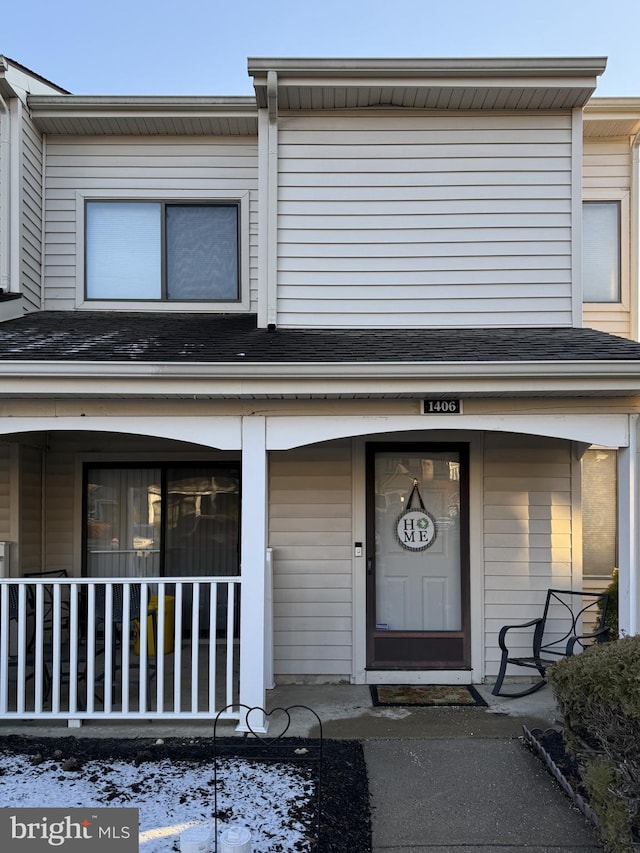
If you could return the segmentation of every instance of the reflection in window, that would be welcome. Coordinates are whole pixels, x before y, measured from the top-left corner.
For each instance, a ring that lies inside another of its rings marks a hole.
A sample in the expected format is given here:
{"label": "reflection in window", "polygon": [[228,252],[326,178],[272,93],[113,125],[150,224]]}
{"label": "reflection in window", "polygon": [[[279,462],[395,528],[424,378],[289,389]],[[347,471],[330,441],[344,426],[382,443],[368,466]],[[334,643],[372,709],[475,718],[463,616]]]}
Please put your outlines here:
{"label": "reflection in window", "polygon": [[616,450],[594,449],[586,452],[582,460],[583,502],[583,576],[611,577],[612,569],[617,565],[617,454]]}
{"label": "reflection in window", "polygon": [[614,303],[621,301],[620,270],[620,203],[615,201],[597,202],[589,202],[583,203],[583,302]]}

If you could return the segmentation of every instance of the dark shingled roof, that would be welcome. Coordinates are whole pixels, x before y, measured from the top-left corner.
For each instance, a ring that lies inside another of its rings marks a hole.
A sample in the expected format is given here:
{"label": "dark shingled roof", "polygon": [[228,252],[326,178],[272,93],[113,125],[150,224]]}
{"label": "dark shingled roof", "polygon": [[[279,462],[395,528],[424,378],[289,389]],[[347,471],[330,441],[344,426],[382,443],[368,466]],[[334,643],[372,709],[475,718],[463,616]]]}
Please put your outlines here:
{"label": "dark shingled roof", "polygon": [[408,329],[258,329],[254,315],[221,315],[197,313],[110,312],[68,312],[47,311],[34,313],[0,324],[0,361],[126,362],[263,363],[472,362],[627,361],[640,360],[640,343],[588,329],[574,328]]}

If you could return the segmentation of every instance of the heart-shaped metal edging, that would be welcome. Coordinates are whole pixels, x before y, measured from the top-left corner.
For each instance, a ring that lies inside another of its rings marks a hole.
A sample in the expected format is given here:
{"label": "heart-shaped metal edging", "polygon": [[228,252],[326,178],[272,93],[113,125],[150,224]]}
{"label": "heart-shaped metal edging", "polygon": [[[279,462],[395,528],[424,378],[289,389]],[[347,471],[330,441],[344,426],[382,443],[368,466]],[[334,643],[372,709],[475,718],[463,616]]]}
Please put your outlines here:
{"label": "heart-shaped metal edging", "polygon": [[[276,707],[268,712],[262,708],[255,706],[248,709],[245,718],[247,728],[250,734],[268,747],[280,740],[286,734],[290,727],[291,723],[291,718],[288,709],[281,707]],[[253,728],[249,719],[252,712],[260,712],[267,719],[278,712],[280,712],[286,717],[286,724],[280,733],[274,736],[257,732]]]}

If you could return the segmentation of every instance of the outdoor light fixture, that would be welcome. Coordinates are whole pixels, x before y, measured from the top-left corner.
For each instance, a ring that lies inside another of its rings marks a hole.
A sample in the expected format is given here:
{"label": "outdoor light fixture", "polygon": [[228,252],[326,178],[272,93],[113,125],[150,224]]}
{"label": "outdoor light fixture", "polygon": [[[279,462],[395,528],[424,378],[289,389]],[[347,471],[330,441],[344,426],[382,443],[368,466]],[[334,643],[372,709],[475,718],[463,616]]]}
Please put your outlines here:
{"label": "outdoor light fixture", "polygon": [[210,853],[212,846],[213,834],[210,827],[199,825],[186,828],[180,835],[180,849],[181,853]]}
{"label": "outdoor light fixture", "polygon": [[247,828],[239,826],[230,826],[223,831],[220,837],[221,846],[220,847],[220,853],[252,853],[251,834]]}

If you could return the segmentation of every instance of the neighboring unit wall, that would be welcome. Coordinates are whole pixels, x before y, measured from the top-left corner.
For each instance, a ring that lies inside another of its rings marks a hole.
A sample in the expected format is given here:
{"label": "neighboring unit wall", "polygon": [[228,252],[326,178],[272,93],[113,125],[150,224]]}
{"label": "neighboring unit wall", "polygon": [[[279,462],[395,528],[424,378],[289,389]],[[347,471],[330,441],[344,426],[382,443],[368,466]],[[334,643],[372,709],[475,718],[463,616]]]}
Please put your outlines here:
{"label": "neighboring unit wall", "polygon": [[6,102],[0,102],[0,288],[7,289],[9,285],[9,245],[10,233],[8,225],[9,221],[10,182],[9,177],[9,168],[10,164],[9,153],[9,127],[10,119]]}
{"label": "neighboring unit wall", "polygon": [[38,310],[41,306],[42,236],[42,198],[43,142],[42,135],[33,125],[26,110],[23,110],[22,175],[23,194],[22,199],[21,274],[20,290],[23,294],[23,303],[26,311]]}
{"label": "neighboring unit wall", "polygon": [[337,442],[315,447],[309,447],[283,452],[272,452],[270,456],[270,501],[269,544],[273,548],[274,566],[274,673],[279,681],[326,676],[335,679],[350,677],[352,666],[352,585],[351,452],[349,443]]}
{"label": "neighboring unit wall", "polygon": [[[49,137],[47,141],[46,221],[46,263],[45,309],[73,310],[77,303],[77,276],[82,277],[83,247],[78,241],[84,224],[77,221],[78,194],[98,198],[206,200],[223,197],[233,199],[244,193],[250,193],[249,228],[249,246],[241,245],[241,252],[249,252],[251,304],[255,311],[257,268],[257,141],[251,138],[226,139],[209,137],[142,138],[134,137]],[[151,303],[150,308],[157,308],[157,303]]]}
{"label": "neighboring unit wall", "polygon": [[[572,588],[572,467],[571,444],[557,440],[506,434],[487,434],[485,439],[484,484],[485,635],[486,676],[496,676],[499,659],[498,632],[503,625],[525,622],[541,614],[548,587]],[[518,632],[528,644],[531,653],[531,634]],[[527,653],[523,644],[521,654]]]}
{"label": "neighboring unit wall", "polygon": [[572,134],[570,114],[453,113],[410,115],[402,112],[368,111],[365,116],[341,113],[322,115],[282,115],[279,122],[278,257],[278,323],[287,326],[406,327],[571,326],[571,220]]}
{"label": "neighboring unit wall", "polygon": [[629,246],[630,234],[624,230],[629,227],[628,202],[631,180],[631,163],[628,137],[620,139],[586,139],[584,143],[583,170],[583,200],[620,201],[623,233],[621,235],[621,275],[622,300],[618,303],[584,303],[583,308],[583,326],[628,338],[632,337],[628,272]]}

